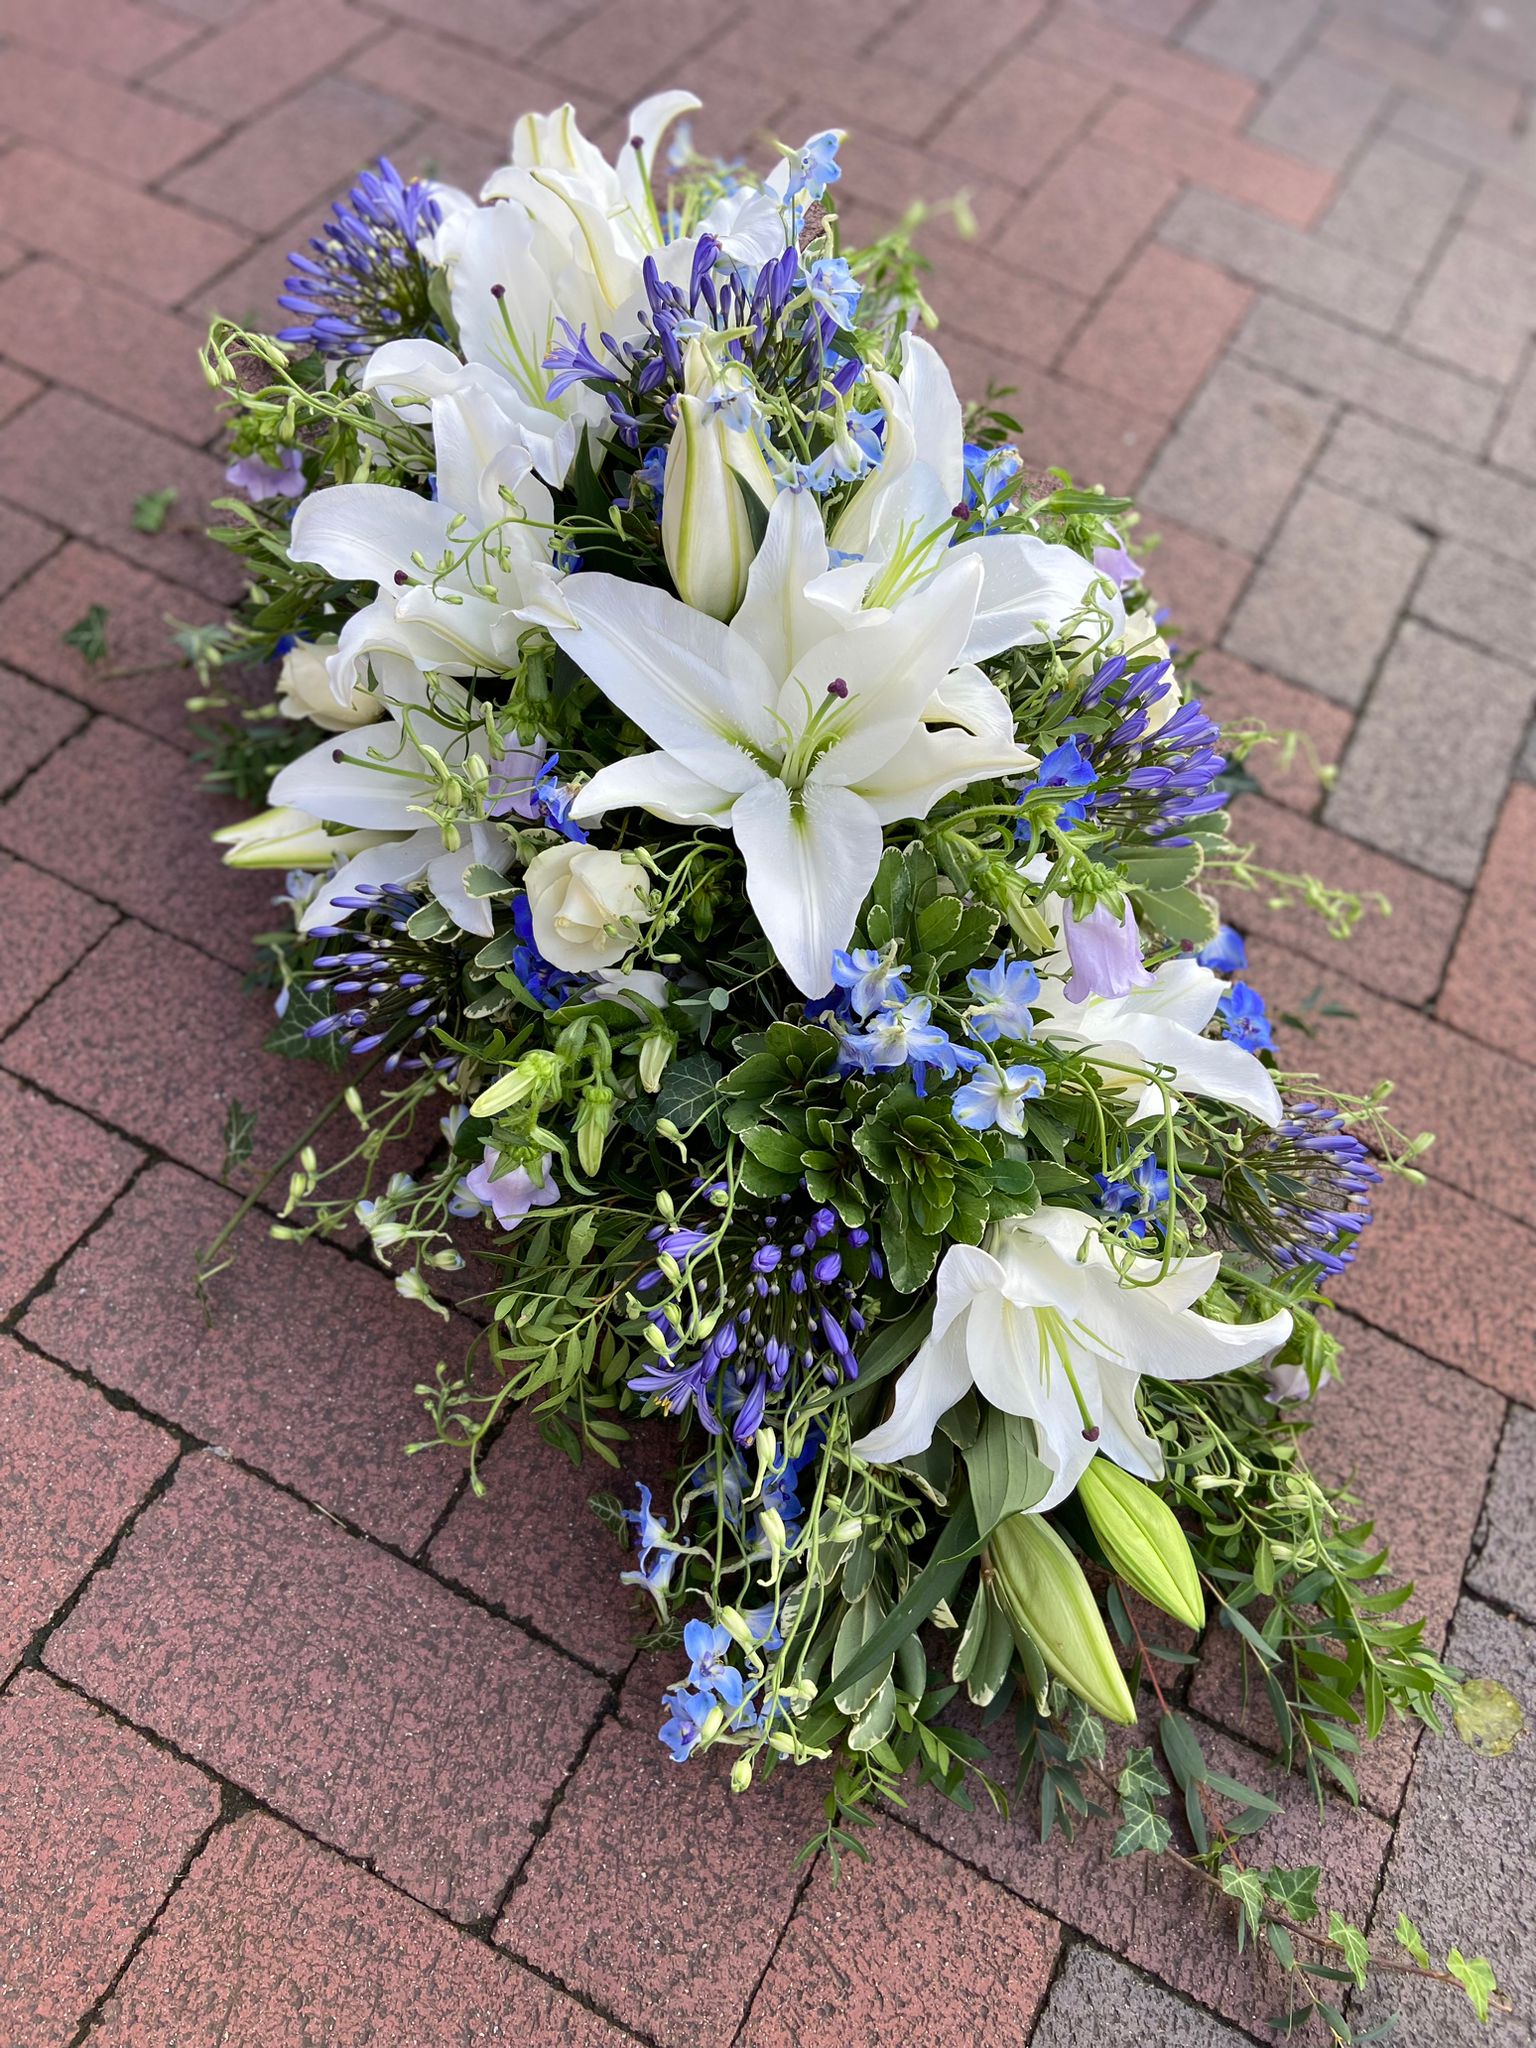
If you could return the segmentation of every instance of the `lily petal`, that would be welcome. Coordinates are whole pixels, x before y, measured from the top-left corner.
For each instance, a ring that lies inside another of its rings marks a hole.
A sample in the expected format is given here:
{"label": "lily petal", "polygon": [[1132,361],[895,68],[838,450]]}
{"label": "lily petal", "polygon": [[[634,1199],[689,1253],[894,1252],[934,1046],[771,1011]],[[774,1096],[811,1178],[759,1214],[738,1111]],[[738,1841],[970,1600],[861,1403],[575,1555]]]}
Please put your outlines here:
{"label": "lily petal", "polygon": [[[958,557],[980,561],[985,572],[974,625],[965,649],[966,659],[979,661],[1012,647],[1059,639],[1067,622],[1083,612],[1089,585],[1104,580],[1091,563],[1068,547],[1025,534],[1001,532],[958,542],[953,552]],[[1096,603],[1109,613],[1113,623],[1111,638],[1125,631],[1124,606],[1117,594],[1102,588],[1095,594]]]}
{"label": "lily petal", "polygon": [[571,805],[571,814],[580,821],[596,819],[609,810],[635,806],[673,823],[725,826],[739,792],[723,789],[695,775],[669,754],[659,750],[615,761],[598,770],[580,790]]}
{"label": "lily petal", "polygon": [[805,996],[821,996],[832,987],[832,954],[846,946],[881,859],[884,835],[873,807],[850,790],[811,783],[794,798],[782,782],[764,779],[739,798],[731,814],[731,826],[745,864],[747,894],[765,934],[786,974]]}
{"label": "lily petal", "polygon": [[401,487],[361,483],[336,485],[320,490],[300,503],[293,518],[289,555],[295,562],[314,562],[339,579],[389,585],[398,569],[419,576],[418,556],[430,572],[441,559],[447,544],[449,509]]}

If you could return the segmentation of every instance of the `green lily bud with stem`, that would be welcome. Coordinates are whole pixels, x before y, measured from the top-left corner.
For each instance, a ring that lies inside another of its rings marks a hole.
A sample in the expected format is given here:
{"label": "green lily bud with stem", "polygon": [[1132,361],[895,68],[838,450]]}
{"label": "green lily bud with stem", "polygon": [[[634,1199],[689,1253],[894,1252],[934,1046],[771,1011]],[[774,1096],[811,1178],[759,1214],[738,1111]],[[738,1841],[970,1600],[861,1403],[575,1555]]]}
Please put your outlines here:
{"label": "green lily bud with stem", "polygon": [[1186,1536],[1171,1508],[1152,1488],[1103,1457],[1095,1457],[1079,1479],[1077,1497],[1108,1564],[1123,1581],[1155,1606],[1198,1633],[1205,1625],[1205,1606],[1197,1569]]}
{"label": "green lily bud with stem", "polygon": [[988,1538],[992,1588],[1012,1620],[1032,1638],[1048,1668],[1105,1719],[1124,1725],[1135,1724],[1136,1709],[1089,1583],[1067,1544],[1042,1516],[1024,1511],[1004,1518]]}

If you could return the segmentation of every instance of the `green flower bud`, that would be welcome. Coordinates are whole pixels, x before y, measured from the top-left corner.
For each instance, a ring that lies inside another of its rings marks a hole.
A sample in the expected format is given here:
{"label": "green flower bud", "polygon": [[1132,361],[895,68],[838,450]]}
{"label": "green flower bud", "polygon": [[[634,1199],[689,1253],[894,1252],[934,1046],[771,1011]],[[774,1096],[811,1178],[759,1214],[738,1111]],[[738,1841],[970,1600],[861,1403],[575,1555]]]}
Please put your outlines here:
{"label": "green flower bud", "polygon": [[589,1174],[595,1174],[600,1166],[607,1133],[613,1119],[614,1090],[595,1080],[584,1087],[575,1118],[578,1158],[583,1170]]}
{"label": "green flower bud", "polygon": [[560,1094],[564,1073],[564,1063],[557,1053],[535,1049],[524,1056],[479,1094],[470,1108],[474,1116],[493,1116],[505,1109],[530,1098],[546,1101]]}
{"label": "green flower bud", "polygon": [[641,1043],[639,1055],[639,1078],[643,1089],[649,1093],[657,1092],[666,1069],[675,1051],[677,1042],[675,1034],[668,1031],[659,1030],[649,1033]]}
{"label": "green flower bud", "polygon": [[731,1790],[736,1793],[745,1792],[750,1786],[753,1774],[753,1764],[749,1757],[741,1757],[733,1765],[730,1776]]}
{"label": "green flower bud", "polygon": [[1105,1556],[1115,1573],[1156,1607],[1198,1632],[1205,1626],[1205,1608],[1198,1573],[1185,1535],[1171,1508],[1155,1490],[1103,1457],[1095,1457],[1078,1482],[1078,1497]]}
{"label": "green flower bud", "polygon": [[1049,1669],[1104,1718],[1123,1725],[1134,1725],[1137,1712],[1088,1582],[1067,1544],[1041,1516],[1025,1512],[1006,1517],[988,1538],[993,1589],[1011,1618],[1032,1637]]}

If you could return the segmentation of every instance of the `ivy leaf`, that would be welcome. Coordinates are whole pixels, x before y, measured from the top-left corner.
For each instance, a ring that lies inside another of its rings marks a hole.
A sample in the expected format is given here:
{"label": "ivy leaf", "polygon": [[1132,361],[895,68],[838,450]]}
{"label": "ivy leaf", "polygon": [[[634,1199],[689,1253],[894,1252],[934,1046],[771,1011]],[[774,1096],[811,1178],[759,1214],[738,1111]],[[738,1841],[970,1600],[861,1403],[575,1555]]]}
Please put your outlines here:
{"label": "ivy leaf", "polygon": [[1106,1741],[1104,1724],[1080,1698],[1073,1694],[1069,1699],[1066,1716],[1068,1732],[1067,1759],[1071,1764],[1085,1761],[1102,1762],[1106,1754]]}
{"label": "ivy leaf", "polygon": [[1153,1752],[1149,1746],[1129,1749],[1117,1781],[1117,1789],[1122,1799],[1128,1802],[1144,1802],[1153,1798],[1167,1796],[1170,1789],[1153,1761]]}
{"label": "ivy leaf", "polygon": [[718,1143],[719,1136],[718,1090],[722,1069],[708,1054],[698,1053],[674,1062],[668,1067],[656,1100],[657,1116],[669,1119],[685,1133],[702,1119],[709,1136]]}
{"label": "ivy leaf", "polygon": [[178,489],[173,486],[160,491],[143,494],[136,499],[131,516],[131,525],[136,531],[151,535],[161,532],[171,509],[179,495]]}
{"label": "ivy leaf", "polygon": [[1317,1888],[1321,1878],[1321,1866],[1303,1866],[1294,1868],[1271,1867],[1263,1875],[1264,1890],[1268,1898],[1287,1915],[1303,1924],[1310,1922],[1317,1913]]}
{"label": "ivy leaf", "polygon": [[1345,1964],[1353,1977],[1357,1988],[1363,1990],[1367,1984],[1371,1957],[1368,1944],[1361,1930],[1344,1920],[1336,1910],[1330,1910],[1328,1921],[1328,1937],[1337,1944],[1343,1953]]}
{"label": "ivy leaf", "polygon": [[226,1180],[251,1158],[254,1147],[254,1135],[257,1119],[256,1112],[245,1110],[237,1099],[232,1098],[223,1131],[224,1157],[220,1177]]}
{"label": "ivy leaf", "polygon": [[1120,1857],[1142,1852],[1160,1855],[1170,1846],[1172,1829],[1166,1818],[1149,1806],[1135,1802],[1126,1802],[1123,1808],[1124,1818],[1114,1834],[1111,1852],[1113,1856]]}
{"label": "ivy leaf", "polygon": [[88,665],[95,666],[107,658],[108,650],[105,630],[109,613],[101,604],[92,604],[84,615],[70,628],[60,635],[63,643],[76,649]]}
{"label": "ivy leaf", "polygon": [[1494,1974],[1486,1959],[1481,1957],[1464,1958],[1458,1948],[1452,1947],[1446,1957],[1446,1969],[1464,1989],[1480,2023],[1487,2024],[1491,1998],[1497,1987]]}
{"label": "ivy leaf", "polygon": [[1423,1969],[1431,1969],[1431,1958],[1419,1930],[1404,1912],[1400,1911],[1395,1930],[1395,1939]]}
{"label": "ivy leaf", "polygon": [[1223,1891],[1238,1901],[1241,1910],[1242,1926],[1247,1933],[1257,1939],[1263,1916],[1265,1893],[1263,1882],[1256,1872],[1223,1864],[1220,1873],[1220,1882]]}

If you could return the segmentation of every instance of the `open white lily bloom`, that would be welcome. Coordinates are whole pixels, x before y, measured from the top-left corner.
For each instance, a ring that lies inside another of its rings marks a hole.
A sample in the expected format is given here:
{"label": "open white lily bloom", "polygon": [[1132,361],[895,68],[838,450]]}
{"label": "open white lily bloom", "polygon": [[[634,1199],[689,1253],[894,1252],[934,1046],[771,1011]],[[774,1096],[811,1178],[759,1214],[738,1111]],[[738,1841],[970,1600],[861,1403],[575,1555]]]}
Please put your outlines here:
{"label": "open white lily bloom", "polygon": [[336,899],[354,893],[361,883],[410,885],[422,880],[463,930],[487,938],[494,932],[490,902],[468,894],[464,877],[476,865],[505,873],[513,857],[512,843],[492,821],[459,823],[458,846],[450,849],[438,824],[424,819],[424,809],[441,784],[422,751],[422,743],[438,751],[450,771],[463,767],[468,756],[489,757],[483,725],[466,732],[439,712],[452,712],[468,701],[457,685],[442,680],[430,691],[425,678],[412,672],[415,680],[386,692],[389,721],[321,744],[280,770],[271,787],[273,802],[367,831],[372,837],[317,893],[301,914],[300,931],[336,921]]}
{"label": "open white lily bloom", "polygon": [[[1223,1103],[1255,1116],[1274,1129],[1284,1113],[1272,1074],[1255,1055],[1232,1043],[1203,1036],[1229,984],[1192,958],[1170,960],[1152,972],[1149,985],[1117,997],[1090,996],[1082,1002],[1068,1002],[1061,974],[1070,972],[1069,962],[1062,958],[1038,963],[1043,982],[1034,1007],[1039,1036],[1060,1045],[1086,1047],[1115,1065],[1147,1073],[1155,1067],[1163,1071],[1173,1090]],[[1157,1081],[1129,1072],[1103,1071],[1105,1084],[1136,1097],[1132,1123],[1161,1116],[1165,1094]]]}
{"label": "open white lily bloom", "polygon": [[820,509],[810,493],[785,492],[775,503],[738,612],[727,625],[655,588],[597,573],[577,573],[552,590],[548,605],[531,612],[596,685],[656,743],[656,751],[606,765],[577,793],[571,812],[583,820],[632,804],[672,822],[717,826],[732,831],[745,864],[748,898],[783,969],[804,994],[815,997],[832,987],[832,954],[847,944],[881,858],[885,824],[924,816],[941,797],[981,778],[1026,773],[1034,758],[1016,743],[1007,702],[979,670],[958,665],[974,614],[980,571],[956,561],[892,607],[856,611],[817,603],[811,588],[828,570],[828,553]]}
{"label": "open white lily bloom", "polygon": [[889,1463],[927,1449],[940,1417],[973,1386],[992,1406],[1035,1423],[1039,1456],[1055,1476],[1034,1512],[1049,1510],[1069,1495],[1096,1451],[1144,1480],[1162,1477],[1162,1452],[1140,1422],[1135,1392],[1143,1374],[1171,1381],[1201,1379],[1255,1363],[1283,1343],[1292,1329],[1289,1311],[1237,1326],[1197,1315],[1193,1307],[1218,1278],[1220,1254],[1185,1257],[1159,1279],[1160,1260],[1134,1256],[1123,1275],[1108,1253],[1091,1218],[1076,1210],[1049,1206],[993,1227],[985,1249],[953,1245],[938,1268],[934,1317],[929,1337],[896,1382],[892,1416],[851,1448],[871,1463]]}
{"label": "open white lily bloom", "polygon": [[886,420],[883,459],[848,502],[830,534],[833,547],[874,564],[922,556],[926,543],[936,567],[952,559],[975,560],[983,569],[982,589],[964,658],[977,662],[1008,649],[1056,638],[1090,606],[1089,586],[1098,585],[1091,602],[1110,616],[1110,638],[1124,632],[1126,614],[1118,593],[1089,562],[1070,548],[1023,533],[984,533],[949,545],[954,508],[963,500],[965,485],[963,413],[948,371],[937,352],[917,335],[905,336],[902,375],[872,374]]}
{"label": "open white lily bloom", "polygon": [[315,562],[338,578],[375,584],[377,598],[347,620],[327,664],[333,695],[346,705],[372,669],[378,681],[410,688],[410,674],[430,668],[454,675],[514,666],[521,625],[515,614],[554,574],[550,564],[553,501],[514,425],[489,393],[468,389],[432,400],[430,409],[436,461],[437,497],[431,501],[406,488],[370,483],[342,484],[318,491],[300,505],[294,517],[289,552],[294,561]]}

